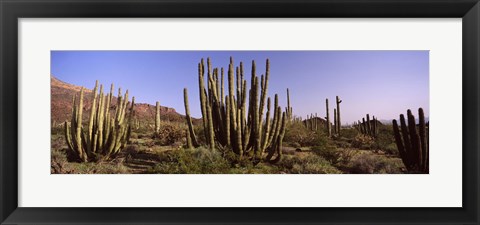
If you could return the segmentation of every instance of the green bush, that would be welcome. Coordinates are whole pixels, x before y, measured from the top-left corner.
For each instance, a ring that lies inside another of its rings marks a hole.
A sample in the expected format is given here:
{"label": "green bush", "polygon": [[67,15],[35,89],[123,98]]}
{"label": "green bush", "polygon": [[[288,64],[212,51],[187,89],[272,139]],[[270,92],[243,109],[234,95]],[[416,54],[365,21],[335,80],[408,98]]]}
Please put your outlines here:
{"label": "green bush", "polygon": [[70,162],[67,160],[66,151],[64,150],[58,150],[52,149],[51,158],[51,173],[54,174],[126,174],[131,173],[121,160],[116,160],[109,162],[92,162],[84,163]]}
{"label": "green bush", "polygon": [[352,147],[361,149],[365,149],[369,150],[370,149],[374,149],[374,145],[375,143],[373,138],[369,136],[360,134],[359,134],[353,139],[352,146]]}
{"label": "green bush", "polygon": [[289,124],[286,128],[285,135],[283,140],[284,142],[296,145],[291,147],[301,147],[312,146],[323,145],[324,142],[326,142],[326,136],[324,132],[319,130],[315,132],[310,130],[306,128],[304,124],[300,122],[294,122]]}
{"label": "green bush", "polygon": [[389,154],[394,155],[398,155],[398,151],[395,142],[394,136],[393,129],[391,125],[387,125],[389,126],[381,126],[380,129],[379,133],[375,139],[374,148],[377,149],[384,151]]}
{"label": "green bush", "polygon": [[333,165],[339,163],[341,155],[340,156],[340,151],[338,151],[335,147],[331,146],[314,146],[313,148],[312,146],[312,151],[316,154],[320,156],[329,162]]}
{"label": "green bush", "polygon": [[302,158],[295,156],[289,155],[285,156],[282,160],[277,166],[287,173],[298,174],[338,174],[342,173],[328,162],[328,161],[321,157],[313,154],[307,156]]}
{"label": "green bush", "polygon": [[336,148],[332,146],[324,146],[326,147],[314,146],[316,147],[312,147],[312,151],[316,154],[322,157],[333,165],[338,166],[342,166],[348,164],[357,153],[357,151],[355,150],[350,149]]}
{"label": "green bush", "polygon": [[351,140],[355,138],[359,133],[360,135],[360,132],[354,128],[344,128],[341,130],[340,137],[342,137],[346,139]]}
{"label": "green bush", "polygon": [[384,147],[380,148],[381,149],[387,153],[387,154],[392,155],[399,155],[399,154],[396,143],[391,143],[389,144]]}
{"label": "green bush", "polygon": [[152,173],[171,174],[220,174],[224,173],[230,169],[230,163],[225,159],[223,157],[219,151],[213,151],[204,147],[200,147],[195,149],[185,149],[181,150],[171,151],[164,155],[162,161],[153,168]]}

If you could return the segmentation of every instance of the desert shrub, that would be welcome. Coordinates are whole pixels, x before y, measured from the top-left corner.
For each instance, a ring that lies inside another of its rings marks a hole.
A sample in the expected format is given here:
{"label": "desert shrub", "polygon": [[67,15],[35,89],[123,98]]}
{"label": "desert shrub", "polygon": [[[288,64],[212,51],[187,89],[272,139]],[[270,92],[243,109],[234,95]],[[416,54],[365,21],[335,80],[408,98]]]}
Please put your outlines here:
{"label": "desert shrub", "polygon": [[196,135],[197,141],[198,143],[202,145],[206,145],[207,144],[205,136],[206,135],[204,131],[203,125],[199,125],[201,126],[194,126],[194,130]]}
{"label": "desert shrub", "polygon": [[339,152],[339,156],[338,161],[342,166],[345,165],[346,165],[351,162],[354,157],[358,154],[358,151],[351,149],[340,149]]}
{"label": "desert shrub", "polygon": [[122,161],[117,159],[110,162],[101,162],[97,163],[93,162],[84,163],[70,162],[67,158],[65,149],[61,150],[52,150],[51,157],[51,173],[54,174],[123,174],[130,173],[127,167],[123,165]]}
{"label": "desert shrub", "polygon": [[51,156],[51,173],[54,174],[69,174],[74,172],[73,169],[69,165],[67,158],[65,154],[65,151],[57,150],[52,149]]}
{"label": "desert shrub", "polygon": [[51,130],[51,135],[63,135],[64,133],[64,127],[62,126],[54,126],[56,127],[52,127]]}
{"label": "desert shrub", "polygon": [[337,164],[339,162],[340,158],[340,151],[338,150],[333,146],[314,146],[313,148],[312,146],[312,151],[316,154],[320,156],[329,162],[333,165]]}
{"label": "desert shrub", "polygon": [[134,131],[140,135],[141,134],[149,134],[154,131],[154,128],[151,127],[146,125],[144,126],[141,125],[141,126],[137,129]]}
{"label": "desert shrub", "polygon": [[283,158],[277,166],[287,173],[298,174],[338,174],[342,172],[333,166],[325,159],[319,156],[314,154],[310,154],[310,155],[303,157],[288,155]]}
{"label": "desert shrub", "polygon": [[378,134],[375,140],[374,148],[377,149],[384,151],[389,154],[396,155],[398,154],[398,151],[395,142],[393,131],[393,129],[391,125],[387,126],[381,126]]}
{"label": "desert shrub", "polygon": [[353,139],[352,143],[352,147],[362,149],[373,149],[374,147],[374,140],[372,137],[365,135],[359,134]]}
{"label": "desert shrub", "polygon": [[395,143],[391,143],[387,145],[385,145],[387,146],[380,148],[388,154],[391,155],[396,155],[400,154],[398,152],[397,145]]}
{"label": "desert shrub", "polygon": [[336,148],[332,146],[328,146],[322,147],[318,146],[312,147],[312,151],[316,154],[320,156],[329,162],[333,165],[344,165],[348,164],[357,153],[357,151],[355,150],[350,149]]}
{"label": "desert shrub", "polygon": [[291,143],[288,143],[287,145],[294,148],[298,148],[302,147],[299,143],[295,142]]}
{"label": "desert shrub", "polygon": [[320,130],[315,132],[310,130],[306,128],[304,124],[300,122],[294,122],[287,125],[283,142],[292,144],[294,143],[298,146],[291,146],[294,147],[300,147],[311,146],[322,145],[323,142],[326,142],[326,137],[324,133]]}
{"label": "desert shrub", "polygon": [[354,128],[342,128],[341,132],[340,133],[340,137],[343,138],[348,139],[346,140],[351,140],[355,138],[360,132]]}
{"label": "desert shrub", "polygon": [[277,166],[272,166],[271,164],[265,163],[261,163],[254,165],[251,160],[247,162],[245,159],[245,163],[238,164],[234,164],[232,168],[231,168],[225,173],[238,174],[276,174],[284,172]]}
{"label": "desert shrub", "polygon": [[223,157],[219,151],[213,151],[209,149],[202,147],[194,149],[186,149],[174,151],[171,151],[164,155],[162,161],[155,166],[152,170],[151,173],[172,174],[211,174],[224,173],[230,169],[229,162]]}
{"label": "desert shrub", "polygon": [[350,140],[334,140],[335,147],[336,146],[340,148],[349,148],[351,147],[351,143],[349,143],[353,141]]}
{"label": "desert shrub", "polygon": [[356,157],[350,162],[348,166],[351,173],[364,174],[395,174],[402,173],[403,164],[400,159],[396,158],[390,158],[383,156],[369,154],[361,154]]}
{"label": "desert shrub", "polygon": [[169,123],[165,123],[164,125],[163,123],[159,132],[154,134],[155,144],[162,145],[171,145],[177,142],[180,142],[185,136],[185,132],[180,126],[173,124]]}
{"label": "desert shrub", "polygon": [[133,131],[130,135],[130,138],[133,139],[138,139],[139,138],[138,133],[134,132]]}

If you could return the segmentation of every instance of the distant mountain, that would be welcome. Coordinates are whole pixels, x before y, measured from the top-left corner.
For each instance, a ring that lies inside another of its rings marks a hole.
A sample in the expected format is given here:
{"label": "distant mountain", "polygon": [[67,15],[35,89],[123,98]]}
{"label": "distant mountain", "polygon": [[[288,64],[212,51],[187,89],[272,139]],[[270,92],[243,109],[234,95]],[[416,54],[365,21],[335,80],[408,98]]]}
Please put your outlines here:
{"label": "distant mountain", "polygon": [[[64,82],[51,75],[51,120],[59,124],[71,119],[72,103],[72,99],[74,95],[79,93],[82,87]],[[155,107],[156,106],[144,103],[135,103],[135,115],[141,123],[146,121],[153,124],[155,116]],[[168,121],[184,122],[185,120],[183,115],[177,113],[175,109],[163,106],[160,107],[161,120]],[[88,111],[91,107],[92,95],[92,90],[88,89],[84,89],[84,109]],[[115,107],[117,99],[115,96],[112,102],[112,107]],[[89,113],[84,113],[85,118],[89,116]]]}
{"label": "distant mountain", "polygon": [[[378,120],[384,124],[389,125],[393,124],[392,123],[393,119],[389,119],[391,120]],[[419,122],[419,120],[416,116],[415,121],[416,119],[416,124],[420,123]],[[429,117],[425,117],[425,121],[427,122],[429,121]],[[396,118],[397,121],[399,121],[399,118]]]}
{"label": "distant mountain", "polygon": [[377,120],[379,121],[383,124],[387,125],[391,125],[392,124],[392,120],[384,120],[380,119],[382,120]]}

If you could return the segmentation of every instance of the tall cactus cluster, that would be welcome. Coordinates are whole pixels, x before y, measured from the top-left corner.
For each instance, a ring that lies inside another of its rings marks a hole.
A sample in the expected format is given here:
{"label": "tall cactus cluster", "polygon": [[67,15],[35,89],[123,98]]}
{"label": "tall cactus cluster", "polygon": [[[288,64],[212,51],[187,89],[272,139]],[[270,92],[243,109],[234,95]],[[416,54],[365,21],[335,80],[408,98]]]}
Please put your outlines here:
{"label": "tall cactus cluster", "polygon": [[319,122],[318,114],[317,113],[313,114],[313,113],[311,114],[306,116],[306,121],[305,119],[304,123],[306,127],[306,128],[312,131],[318,131],[320,129]]}
{"label": "tall cactus cluster", "polygon": [[408,171],[412,173],[429,173],[429,124],[425,122],[424,112],[422,108],[418,108],[419,123],[417,127],[415,119],[410,109],[407,113],[408,124],[403,114],[400,115],[400,128],[395,118],[393,121],[393,126],[395,139],[400,156]]}
{"label": "tall cactus cluster", "polygon": [[371,137],[376,138],[378,134],[378,127],[379,123],[377,119],[374,115],[372,118],[372,120],[370,120],[370,118],[369,114],[366,114],[366,121],[364,116],[364,118],[362,118],[362,121],[358,120],[358,122],[354,122],[354,125],[353,125],[358,131],[364,135],[370,136]]}
{"label": "tall cactus cluster", "polygon": [[84,87],[80,91],[79,96],[75,95],[73,98],[72,117],[69,124],[66,120],[64,126],[66,140],[69,152],[77,161],[83,162],[112,159],[117,154],[125,147],[129,139],[131,131],[131,124],[134,112],[134,96],[130,105],[128,101],[128,89],[123,96],[120,88],[118,92],[117,103],[113,114],[110,113],[113,97],[113,85],[112,83],[109,95],[104,95],[103,89],[103,85],[100,85],[100,89],[98,94],[98,82],[97,80],[92,95],[92,102],[87,127],[83,127],[84,91]]}
{"label": "tall cactus cluster", "polygon": [[[282,156],[281,148],[285,131],[287,112],[283,112],[278,104],[278,95],[275,95],[273,110],[271,106],[271,99],[267,96],[267,92],[270,73],[269,68],[269,59],[266,60],[266,73],[259,78],[256,74],[256,68],[255,61],[252,61],[251,79],[250,83],[251,87],[247,92],[247,82],[244,78],[243,62],[235,69],[232,57],[230,60],[227,77],[228,87],[227,92],[224,91],[224,70],[217,68],[212,69],[211,59],[207,58],[207,68],[205,68],[203,58],[198,65],[199,91],[205,139],[211,149],[230,149],[240,158],[247,157],[255,161],[265,159],[273,163],[279,161]],[[184,93],[185,106],[189,131],[186,137],[192,139],[186,141],[192,145],[198,144],[188,110],[188,92],[185,88]],[[205,69],[207,73],[207,86],[205,86]],[[264,115],[265,107],[267,111]]]}

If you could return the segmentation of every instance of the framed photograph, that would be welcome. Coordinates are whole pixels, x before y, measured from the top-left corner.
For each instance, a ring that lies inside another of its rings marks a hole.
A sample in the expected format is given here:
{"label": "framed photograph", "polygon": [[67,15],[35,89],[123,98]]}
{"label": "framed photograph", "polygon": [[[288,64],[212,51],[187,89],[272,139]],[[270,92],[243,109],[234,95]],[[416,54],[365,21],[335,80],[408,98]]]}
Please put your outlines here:
{"label": "framed photograph", "polygon": [[1,20],[0,145],[0,224],[211,224],[270,224],[274,223],[315,224],[479,224],[479,157],[478,150],[480,6],[477,0],[453,1],[436,0],[392,1],[208,1],[99,1],[79,0],[47,1],[0,1]]}

